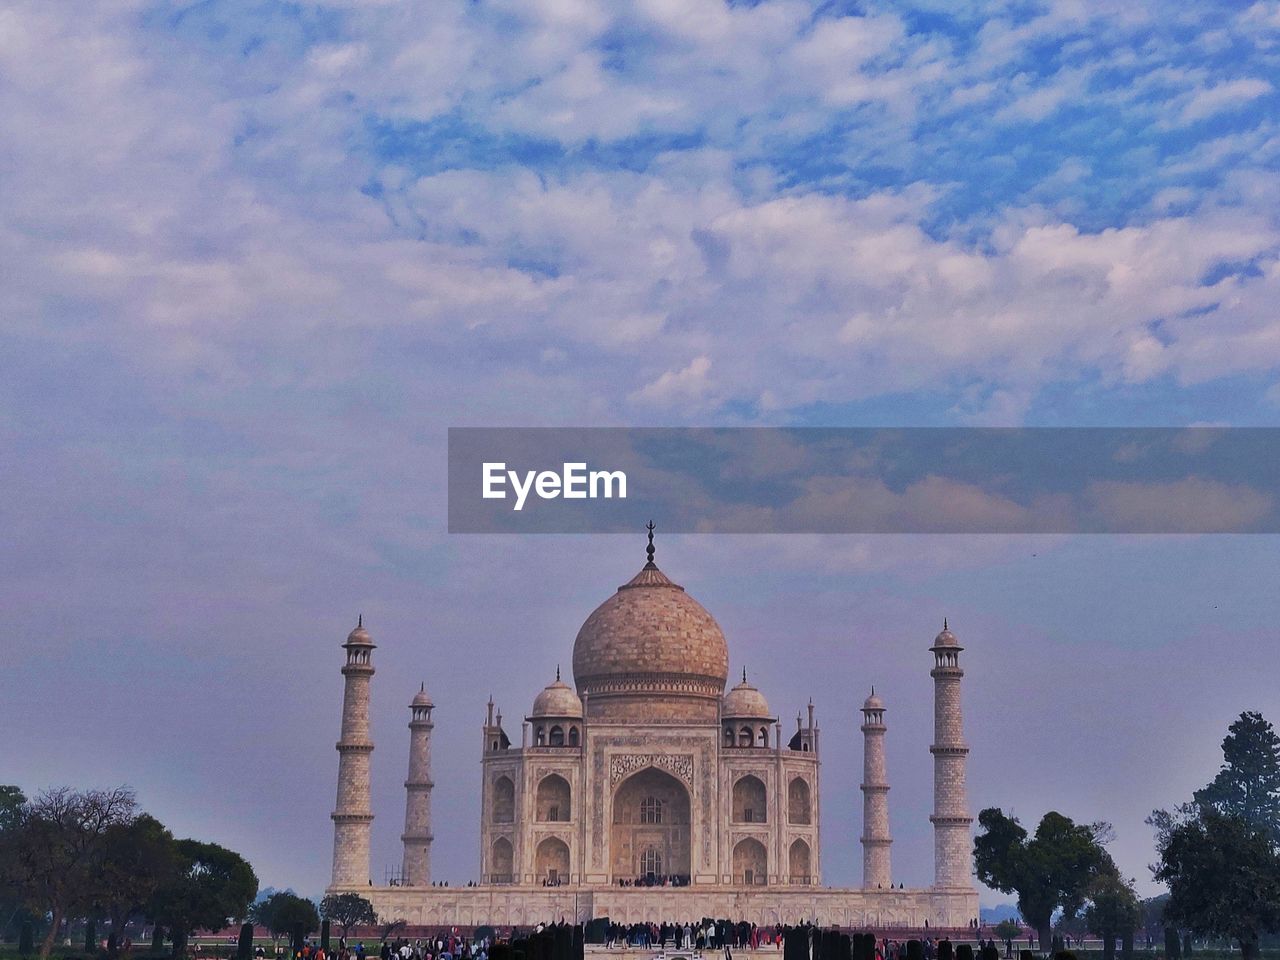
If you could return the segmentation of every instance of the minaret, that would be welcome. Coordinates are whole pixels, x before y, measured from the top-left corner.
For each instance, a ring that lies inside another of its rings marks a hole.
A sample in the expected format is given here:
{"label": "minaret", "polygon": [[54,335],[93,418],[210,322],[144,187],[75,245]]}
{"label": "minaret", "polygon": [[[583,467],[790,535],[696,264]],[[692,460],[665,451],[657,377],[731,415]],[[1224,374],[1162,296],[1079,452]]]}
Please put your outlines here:
{"label": "minaret", "polygon": [[962,648],[944,620],[944,626],[930,649],[935,655],[935,666],[931,673],[935,683],[935,741],[930,750],[934,757],[934,814],[929,818],[934,825],[935,847],[935,888],[972,889],[972,846],[970,836],[971,818],[967,808],[965,770],[968,748],[964,741],[960,684],[963,673],[958,660]]}
{"label": "minaret", "polygon": [[864,797],[863,826],[864,867],[863,886],[868,889],[889,889],[891,885],[891,838],[889,826],[888,793],[890,788],[887,782],[884,743],[886,728],[884,721],[884,705],[873,689],[862,709],[864,720],[861,729],[864,735],[864,775],[861,787]]}
{"label": "minaret", "polygon": [[406,794],[405,828],[401,838],[403,844],[402,883],[411,886],[427,886],[430,881],[430,845],[433,839],[431,828],[431,792],[433,785],[430,775],[432,716],[433,704],[423,685],[411,702],[409,773],[405,782]]}
{"label": "minaret", "polygon": [[341,671],[345,678],[341,736],[336,746],[339,753],[338,785],[336,808],[332,815],[335,826],[331,887],[366,887],[370,881],[370,836],[373,817],[370,799],[370,756],[374,748],[370,735],[369,722],[370,680],[374,673],[370,657],[375,646],[360,617],[357,626],[349,635],[343,646],[346,651],[346,663]]}

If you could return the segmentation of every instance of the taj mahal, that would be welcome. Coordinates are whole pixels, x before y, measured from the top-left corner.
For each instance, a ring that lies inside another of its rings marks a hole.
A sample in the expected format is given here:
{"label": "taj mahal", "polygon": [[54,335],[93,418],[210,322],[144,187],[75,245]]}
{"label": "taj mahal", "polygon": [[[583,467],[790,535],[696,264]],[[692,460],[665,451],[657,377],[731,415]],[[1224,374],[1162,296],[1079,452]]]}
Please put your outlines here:
{"label": "taj mahal", "polygon": [[347,638],[331,884],[327,892],[357,891],[372,902],[380,917],[424,925],[524,924],[562,919],[579,922],[603,916],[625,923],[716,917],[764,924],[808,922],[854,928],[964,927],[978,915],[965,784],[966,746],[962,730],[960,644],[946,625],[932,643],[934,691],[934,885],[924,889],[894,887],[885,754],[886,706],[873,690],[863,705],[863,881],[856,889],[823,887],[819,822],[821,739],[812,704],[786,733],[763,693],[742,676],[730,689],[727,639],[711,613],[657,567],[650,524],[647,563],[588,616],[573,642],[573,686],[559,677],[537,695],[517,731],[489,701],[481,735],[480,884],[458,888],[431,885],[431,742],[434,706],[424,686],[410,701],[409,750],[401,875],[394,884],[372,885],[370,865],[371,800],[369,708],[375,644],[362,620]]}

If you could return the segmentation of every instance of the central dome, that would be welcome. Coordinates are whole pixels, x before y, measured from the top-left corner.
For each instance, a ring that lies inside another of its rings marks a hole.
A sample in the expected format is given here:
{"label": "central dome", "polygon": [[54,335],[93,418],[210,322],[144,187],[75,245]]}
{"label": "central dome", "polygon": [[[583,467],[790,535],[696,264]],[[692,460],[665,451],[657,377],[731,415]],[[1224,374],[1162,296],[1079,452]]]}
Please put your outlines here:
{"label": "central dome", "polygon": [[584,696],[590,719],[682,720],[699,719],[716,720],[719,701],[728,677],[728,654],[725,636],[710,613],[649,561],[633,579],[622,586],[587,618],[577,635],[573,653],[573,674],[579,693]]}

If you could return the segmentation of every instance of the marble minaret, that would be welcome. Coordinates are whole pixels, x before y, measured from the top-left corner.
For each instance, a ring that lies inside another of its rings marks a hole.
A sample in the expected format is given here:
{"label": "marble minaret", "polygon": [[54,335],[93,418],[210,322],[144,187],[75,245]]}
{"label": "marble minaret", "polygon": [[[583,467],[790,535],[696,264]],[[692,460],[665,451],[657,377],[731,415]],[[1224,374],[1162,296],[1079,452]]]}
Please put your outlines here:
{"label": "marble minaret", "polygon": [[373,817],[370,795],[370,760],[374,746],[370,736],[369,716],[370,682],[375,670],[371,663],[371,652],[376,646],[363,626],[361,617],[356,628],[351,632],[343,646],[346,651],[346,662],[342,669],[344,680],[344,695],[340,741],[336,744],[339,755],[338,786],[336,808],[332,815],[334,823],[334,845],[331,887],[367,887],[370,882],[370,836]]}
{"label": "marble minaret", "polygon": [[935,685],[935,741],[930,750],[934,757],[934,812],[930,819],[934,826],[935,846],[935,887],[941,889],[972,888],[972,848],[970,830],[972,822],[967,805],[965,769],[969,750],[964,740],[961,701],[961,680],[964,672],[959,665],[959,654],[962,648],[944,620],[943,630],[937,636],[931,649],[935,657],[935,666],[931,672]]}
{"label": "marble minaret", "polygon": [[862,709],[864,720],[861,729],[864,735],[864,774],[861,789],[864,795],[863,832],[861,839],[864,849],[863,887],[869,889],[887,889],[891,887],[891,838],[889,826],[888,792],[890,788],[887,782],[884,743],[886,728],[884,721],[885,706],[873,689]]}
{"label": "marble minaret", "polygon": [[423,685],[411,702],[409,773],[405,782],[406,794],[405,828],[401,838],[403,845],[402,882],[410,886],[427,886],[430,882],[430,847],[433,837],[431,830],[431,792],[433,785],[430,775],[432,716],[433,704]]}

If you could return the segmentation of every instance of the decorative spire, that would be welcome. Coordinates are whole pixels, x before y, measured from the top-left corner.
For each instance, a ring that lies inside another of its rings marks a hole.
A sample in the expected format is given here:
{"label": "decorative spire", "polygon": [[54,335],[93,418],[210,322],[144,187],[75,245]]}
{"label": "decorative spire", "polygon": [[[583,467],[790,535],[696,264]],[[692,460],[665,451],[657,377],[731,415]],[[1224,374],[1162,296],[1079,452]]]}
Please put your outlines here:
{"label": "decorative spire", "polygon": [[944,616],[944,625],[943,630],[946,631],[948,630],[948,622],[947,617]]}
{"label": "decorative spire", "polygon": [[645,528],[648,530],[647,563],[648,566],[656,566],[654,559],[655,552],[654,539],[654,533],[655,525],[651,519]]}
{"label": "decorative spire", "polygon": [[358,622],[357,629],[362,628],[363,624],[362,621],[363,617],[361,612],[358,616]]}
{"label": "decorative spire", "polygon": [[561,669],[559,664],[557,664],[556,671],[556,680],[558,683],[561,679]]}
{"label": "decorative spire", "polygon": [[742,672],[742,680],[743,684],[747,684],[747,675],[745,665]]}

